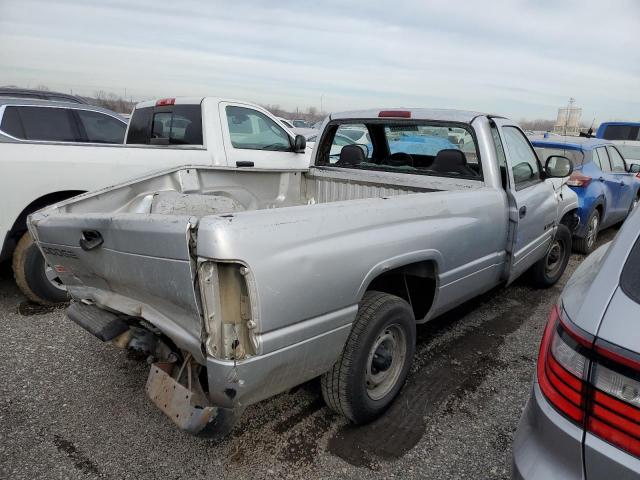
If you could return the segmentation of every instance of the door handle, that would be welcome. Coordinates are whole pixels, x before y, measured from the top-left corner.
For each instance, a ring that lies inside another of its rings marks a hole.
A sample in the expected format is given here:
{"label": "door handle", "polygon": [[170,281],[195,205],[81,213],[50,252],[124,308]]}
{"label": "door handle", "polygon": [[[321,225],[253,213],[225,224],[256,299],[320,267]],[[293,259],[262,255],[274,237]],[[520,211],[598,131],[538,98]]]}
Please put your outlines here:
{"label": "door handle", "polygon": [[620,186],[625,186],[625,183],[622,181],[620,181]]}
{"label": "door handle", "polygon": [[602,176],[597,179],[602,182],[603,182],[605,181],[604,176],[603,178]]}
{"label": "door handle", "polygon": [[527,207],[526,206],[522,206],[519,210],[519,218],[521,219],[525,216],[527,211]]}
{"label": "door handle", "polygon": [[88,251],[96,248],[100,246],[104,241],[102,236],[99,231],[93,230],[82,230],[82,236],[79,241],[79,245],[83,250]]}

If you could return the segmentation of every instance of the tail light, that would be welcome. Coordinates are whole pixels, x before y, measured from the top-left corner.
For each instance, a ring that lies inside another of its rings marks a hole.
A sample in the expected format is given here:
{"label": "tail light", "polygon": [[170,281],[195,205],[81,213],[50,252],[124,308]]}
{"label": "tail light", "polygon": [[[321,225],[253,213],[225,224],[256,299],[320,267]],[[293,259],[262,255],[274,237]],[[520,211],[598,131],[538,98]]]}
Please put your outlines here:
{"label": "tail light", "polygon": [[567,185],[577,187],[586,187],[591,183],[592,177],[585,175],[578,171],[574,171],[570,176],[568,182],[567,180]]}
{"label": "tail light", "polygon": [[558,307],[554,305],[542,339],[538,361],[537,373],[540,389],[551,405],[564,416],[591,433],[633,455],[640,457],[640,358],[631,353],[593,337],[574,326],[560,315]]}

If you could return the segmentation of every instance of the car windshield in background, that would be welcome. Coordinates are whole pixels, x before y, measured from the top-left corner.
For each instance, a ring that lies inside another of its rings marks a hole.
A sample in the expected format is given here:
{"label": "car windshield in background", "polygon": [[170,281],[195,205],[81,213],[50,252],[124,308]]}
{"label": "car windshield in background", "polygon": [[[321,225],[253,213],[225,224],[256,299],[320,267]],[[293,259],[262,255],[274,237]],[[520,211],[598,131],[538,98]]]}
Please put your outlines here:
{"label": "car windshield in background", "polygon": [[540,160],[543,165],[545,164],[548,157],[553,156],[563,156],[571,160],[574,166],[575,167],[582,166],[584,159],[584,153],[581,151],[573,149],[550,148],[544,147],[534,147],[535,150]]}
{"label": "car windshield in background", "polygon": [[629,140],[636,141],[640,140],[640,126],[634,125],[608,125],[604,131],[603,138],[609,140]]}
{"label": "car windshield in background", "polygon": [[461,126],[449,126],[427,122],[383,122],[377,121],[370,124],[341,124],[334,135],[330,150],[321,152],[316,165],[333,165],[338,167],[428,175],[447,176],[474,179],[482,179],[475,140],[470,130]]}

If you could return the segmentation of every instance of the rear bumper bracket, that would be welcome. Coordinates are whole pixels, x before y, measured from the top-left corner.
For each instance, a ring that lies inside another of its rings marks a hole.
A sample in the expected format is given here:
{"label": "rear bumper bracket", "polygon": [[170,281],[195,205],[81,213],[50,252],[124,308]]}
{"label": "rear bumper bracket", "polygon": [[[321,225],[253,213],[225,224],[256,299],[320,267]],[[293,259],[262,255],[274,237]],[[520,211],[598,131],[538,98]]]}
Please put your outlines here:
{"label": "rear bumper bracket", "polygon": [[218,408],[206,405],[197,392],[184,386],[167,373],[175,365],[172,363],[152,363],[146,386],[146,391],[151,401],[181,429],[193,434],[199,434],[216,416]]}

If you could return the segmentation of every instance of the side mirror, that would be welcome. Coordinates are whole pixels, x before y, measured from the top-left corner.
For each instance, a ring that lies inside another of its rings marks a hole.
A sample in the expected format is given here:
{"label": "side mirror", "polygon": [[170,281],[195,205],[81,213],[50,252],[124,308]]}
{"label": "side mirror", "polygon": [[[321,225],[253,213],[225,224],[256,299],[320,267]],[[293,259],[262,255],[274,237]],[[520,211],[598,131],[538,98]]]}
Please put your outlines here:
{"label": "side mirror", "polygon": [[296,153],[305,153],[306,145],[306,140],[304,136],[302,135],[296,135],[294,140],[293,151]]}
{"label": "side mirror", "polygon": [[553,155],[547,158],[545,165],[545,173],[548,178],[564,178],[570,176],[573,171],[573,165],[570,159],[566,158],[567,157]]}
{"label": "side mirror", "polygon": [[627,165],[629,166],[627,172],[636,174],[640,173],[640,163],[631,163]]}

